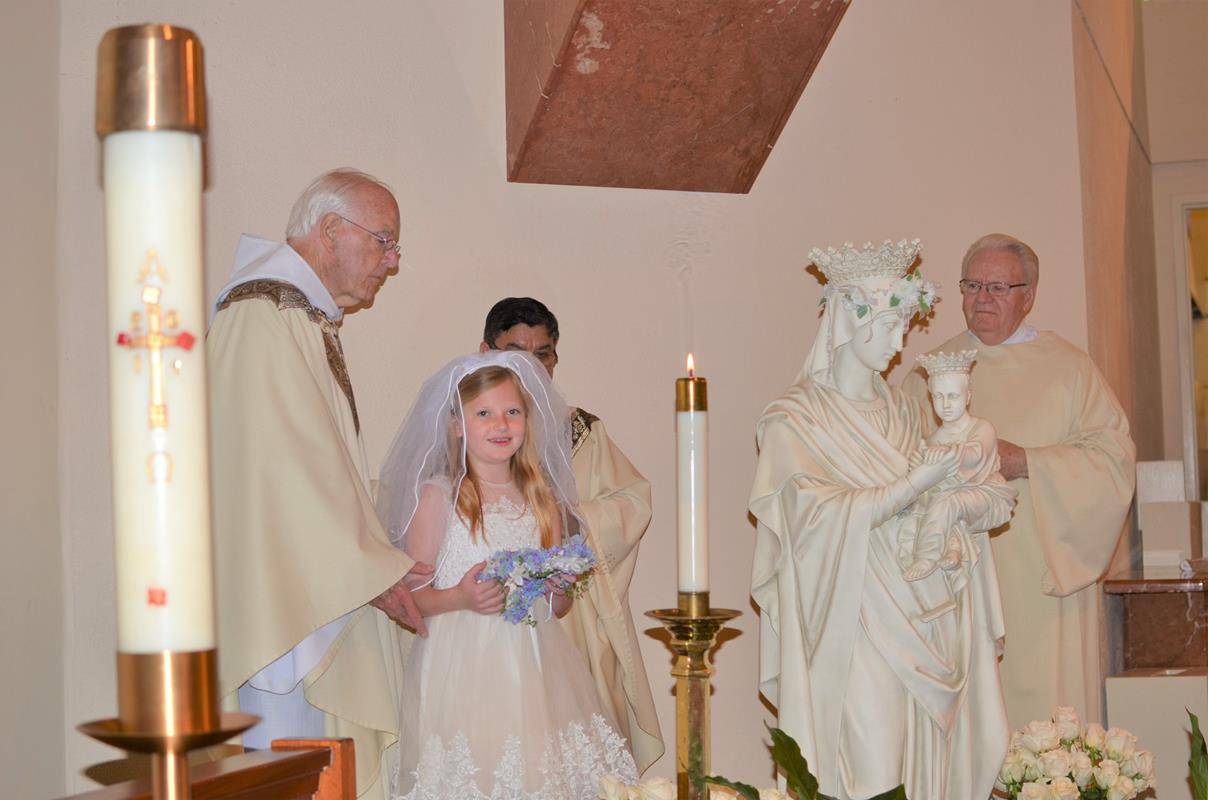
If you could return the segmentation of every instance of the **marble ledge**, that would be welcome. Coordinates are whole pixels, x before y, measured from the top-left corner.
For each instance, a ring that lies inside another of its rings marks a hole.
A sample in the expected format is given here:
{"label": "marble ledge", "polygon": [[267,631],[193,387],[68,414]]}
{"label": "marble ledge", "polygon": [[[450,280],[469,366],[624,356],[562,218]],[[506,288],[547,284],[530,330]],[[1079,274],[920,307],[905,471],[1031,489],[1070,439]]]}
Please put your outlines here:
{"label": "marble ledge", "polygon": [[1208,571],[1201,567],[1190,574],[1183,574],[1177,566],[1149,567],[1140,569],[1131,569],[1112,574],[1102,582],[1105,594],[1120,595],[1203,592],[1208,591]]}

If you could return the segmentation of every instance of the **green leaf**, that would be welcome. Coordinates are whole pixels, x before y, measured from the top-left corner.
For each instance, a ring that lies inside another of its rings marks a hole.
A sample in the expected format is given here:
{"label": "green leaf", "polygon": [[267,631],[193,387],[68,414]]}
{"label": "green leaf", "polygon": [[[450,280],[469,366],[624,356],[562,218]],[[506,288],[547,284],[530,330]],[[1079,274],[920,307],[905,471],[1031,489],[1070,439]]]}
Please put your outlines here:
{"label": "green leaf", "polygon": [[739,795],[748,800],[759,800],[759,790],[750,785],[738,782],[732,782],[719,776],[706,776],[702,779],[705,783],[716,784],[737,791]]}
{"label": "green leaf", "polygon": [[768,726],[772,741],[771,751],[773,759],[787,783],[787,788],[795,793],[799,800],[818,800],[818,781],[809,770],[808,764],[795,740],[781,729]]}
{"label": "green leaf", "polygon": [[869,800],[908,800],[904,787],[905,786],[899,785],[898,787],[887,792],[877,795]]}
{"label": "green leaf", "polygon": [[931,310],[930,306],[925,299],[920,298],[919,305],[922,311],[924,316],[930,314]]}
{"label": "green leaf", "polygon": [[861,319],[869,313],[869,306],[865,305],[860,305],[856,307],[856,311],[857,317]]}
{"label": "green leaf", "polygon": [[1199,726],[1199,720],[1195,714],[1187,710],[1192,725],[1191,746],[1191,755],[1188,763],[1190,769],[1194,800],[1208,800],[1208,747]]}
{"label": "green leaf", "polygon": [[889,305],[890,308],[895,308],[901,304],[901,300],[899,296],[893,295],[891,298]]}

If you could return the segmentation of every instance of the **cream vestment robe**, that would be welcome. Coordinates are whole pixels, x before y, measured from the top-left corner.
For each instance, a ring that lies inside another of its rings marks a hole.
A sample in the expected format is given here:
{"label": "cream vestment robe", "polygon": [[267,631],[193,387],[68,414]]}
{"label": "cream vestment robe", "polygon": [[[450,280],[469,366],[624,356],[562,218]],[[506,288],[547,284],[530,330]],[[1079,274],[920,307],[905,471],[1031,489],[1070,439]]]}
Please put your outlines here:
{"label": "cream vestment robe", "polygon": [[562,623],[587,660],[602,703],[613,712],[621,733],[628,738],[640,774],[664,753],[664,746],[628,600],[628,589],[636,565],[639,543],[651,520],[651,486],[613,442],[598,417],[576,408],[572,416],[572,467],[580,496],[580,511],[588,529],[589,542],[604,567],[593,576],[586,594],[575,601]]}
{"label": "cream vestment robe", "polygon": [[[990,538],[999,573],[1006,630],[1005,653],[1000,666],[1009,718],[1016,729],[1035,719],[1048,719],[1056,705],[1073,705],[1084,719],[1101,721],[1103,683],[1099,657],[1099,580],[1106,570],[1121,533],[1135,486],[1135,451],[1124,412],[1089,356],[1052,332],[1043,332],[1017,343],[986,346],[966,330],[932,352],[977,349],[979,354],[971,372],[971,412],[992,422],[1000,438],[1026,449],[1029,477],[1009,482],[1019,493],[1013,519]],[[918,400],[929,403],[924,376],[914,371],[903,381],[903,388]]]}
{"label": "cream vestment robe", "polygon": [[758,521],[751,592],[760,609],[760,690],[778,710],[780,727],[797,740],[824,793],[843,800],[870,797],[904,783],[908,797],[920,800],[972,800],[988,797],[1007,747],[1008,733],[997,672],[997,643],[1002,634],[993,562],[984,533],[970,537],[982,548],[967,587],[953,592],[940,570],[918,581],[905,582],[897,556],[898,536],[909,515],[902,507],[913,493],[901,478],[908,472],[908,459],[926,433],[919,405],[875,376],[879,402],[869,409],[810,377],[803,377],[766,409],[757,427],[759,455],[748,508]]}
{"label": "cream vestment robe", "polygon": [[335,324],[295,286],[275,280],[253,280],[231,289],[221,300],[207,336],[211,394],[214,518],[220,691],[229,704],[238,688],[333,621],[348,616],[317,663],[305,673],[302,684],[307,703],[324,711],[327,736],[355,738],[359,795],[382,796],[384,789],[379,777],[382,751],[397,739],[396,687],[407,635],[378,610],[365,605],[407,573],[414,563],[388,540],[375,512],[353,397]]}

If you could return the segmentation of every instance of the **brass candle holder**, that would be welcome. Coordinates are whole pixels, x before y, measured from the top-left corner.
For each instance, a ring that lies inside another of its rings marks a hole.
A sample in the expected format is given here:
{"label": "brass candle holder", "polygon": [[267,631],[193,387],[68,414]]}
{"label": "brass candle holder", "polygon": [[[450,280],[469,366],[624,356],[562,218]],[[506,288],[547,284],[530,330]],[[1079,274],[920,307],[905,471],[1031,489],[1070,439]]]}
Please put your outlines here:
{"label": "brass candle holder", "polygon": [[[153,797],[160,800],[190,797],[187,752],[223,742],[251,727],[258,717],[239,713],[221,713],[218,685],[217,651],[211,648],[197,651],[121,652],[117,653],[118,717],[80,724],[79,731],[110,746],[151,755]],[[200,135],[205,131],[206,113],[201,44],[190,30],[168,25],[147,24],[110,29],[103,38],[98,51],[96,130],[100,137],[127,131],[180,131]],[[163,604],[163,591],[147,598],[150,604]],[[153,420],[165,421],[161,399]]]}
{"label": "brass candle holder", "polygon": [[117,653],[118,699],[119,717],[93,721],[77,726],[81,732],[103,743],[131,752],[150,754],[152,769],[152,795],[155,800],[176,800],[190,797],[187,755],[189,751],[219,744],[248,729],[258,721],[258,717],[241,713],[221,713],[217,673],[217,651],[165,652],[146,654]]}
{"label": "brass candle holder", "polygon": [[714,672],[708,655],[716,644],[718,634],[727,622],[741,615],[739,610],[710,608],[708,591],[702,592],[679,592],[677,608],[652,610],[645,613],[664,625],[671,636],[670,646],[676,658],[671,671],[676,680],[676,750],[677,800],[706,800],[709,791],[702,779],[711,772],[711,676]]}

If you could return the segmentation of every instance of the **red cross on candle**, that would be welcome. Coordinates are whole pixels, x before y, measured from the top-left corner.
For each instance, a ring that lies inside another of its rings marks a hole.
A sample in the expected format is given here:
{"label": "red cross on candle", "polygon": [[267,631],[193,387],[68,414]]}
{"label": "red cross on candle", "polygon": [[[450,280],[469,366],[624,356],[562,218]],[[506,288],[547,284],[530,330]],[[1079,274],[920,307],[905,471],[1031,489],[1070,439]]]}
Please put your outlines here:
{"label": "red cross on candle", "polygon": [[147,601],[148,605],[158,607],[166,606],[167,602],[167,592],[165,588],[159,587],[150,587],[147,591]]}
{"label": "red cross on candle", "polygon": [[116,345],[133,350],[146,350],[150,367],[150,401],[148,411],[149,428],[168,428],[168,423],[164,387],[164,352],[166,348],[177,347],[185,351],[190,351],[197,339],[187,331],[171,333],[164,331],[178,326],[176,311],[163,312],[161,305],[161,288],[157,286],[143,286],[141,299],[144,304],[148,328],[144,332],[136,319],[133,331],[118,333]]}

